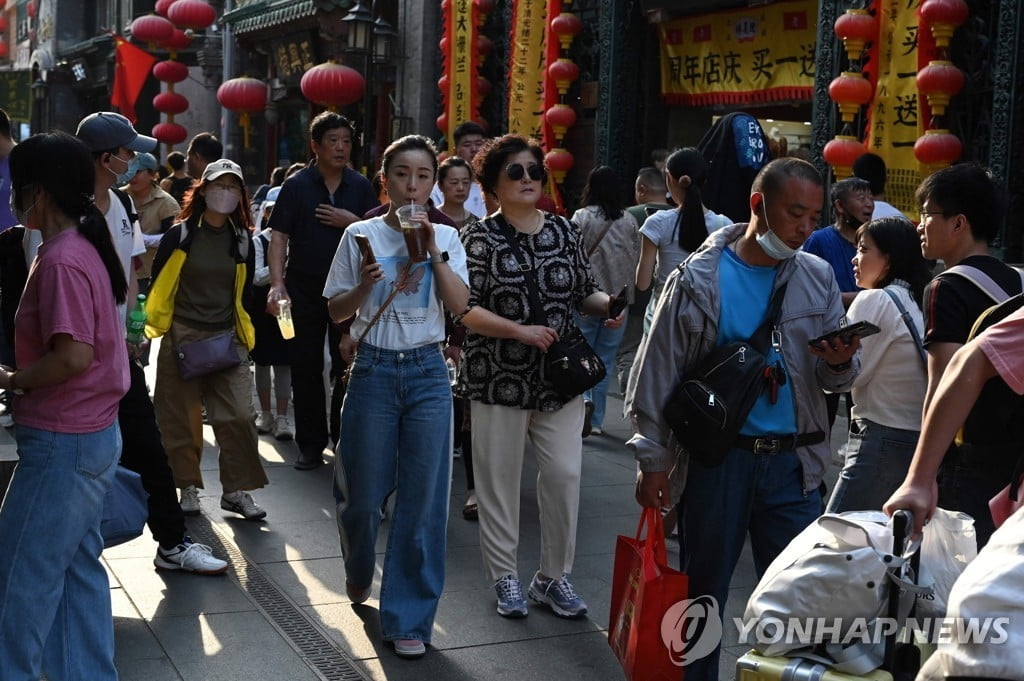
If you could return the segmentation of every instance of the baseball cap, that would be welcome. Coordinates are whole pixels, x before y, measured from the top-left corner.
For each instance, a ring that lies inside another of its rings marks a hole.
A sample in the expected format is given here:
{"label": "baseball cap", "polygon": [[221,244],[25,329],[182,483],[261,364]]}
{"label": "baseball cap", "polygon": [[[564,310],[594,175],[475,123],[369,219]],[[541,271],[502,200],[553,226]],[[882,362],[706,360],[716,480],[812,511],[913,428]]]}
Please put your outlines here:
{"label": "baseball cap", "polygon": [[229,159],[222,158],[208,164],[202,176],[202,181],[212,181],[225,174],[234,174],[244,185],[244,178],[240,166]]}
{"label": "baseball cap", "polygon": [[101,151],[123,147],[138,152],[147,152],[156,149],[158,143],[155,138],[139,134],[127,118],[119,114],[111,112],[98,112],[88,116],[81,121],[75,134],[92,151]]}
{"label": "baseball cap", "polygon": [[143,152],[136,155],[129,164],[127,173],[130,178],[143,169],[152,171],[156,171],[158,166],[156,158],[151,153]]}

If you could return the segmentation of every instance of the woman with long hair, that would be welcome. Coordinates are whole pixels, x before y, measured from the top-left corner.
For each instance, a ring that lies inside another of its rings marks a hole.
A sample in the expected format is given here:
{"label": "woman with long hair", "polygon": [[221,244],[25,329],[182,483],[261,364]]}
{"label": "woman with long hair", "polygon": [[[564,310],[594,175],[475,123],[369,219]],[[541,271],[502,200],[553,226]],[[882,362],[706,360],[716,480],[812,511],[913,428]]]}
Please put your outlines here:
{"label": "woman with long hair", "polygon": [[119,401],[130,386],[124,322],[116,307],[126,299],[127,283],[104,219],[93,201],[94,170],[92,155],[81,141],[60,132],[33,136],[14,147],[10,155],[12,206],[21,225],[41,232],[43,241],[29,274],[16,316],[16,371],[0,368],[0,388],[13,392],[19,462],[0,512],[0,655],[4,679],[38,679],[43,672],[51,679],[115,680],[113,624],[108,579],[99,557],[103,549],[100,525],[105,495],[110,488],[122,446],[116,421]]}
{"label": "woman with long hair", "polygon": [[[266,512],[254,502],[248,491],[262,487],[268,482],[258,453],[258,441],[251,398],[252,380],[247,360],[256,340],[253,325],[244,305],[252,286],[254,255],[250,235],[252,223],[250,204],[240,167],[226,158],[209,164],[201,177],[185,197],[179,222],[163,236],[153,264],[153,281],[147,305],[147,335],[152,338],[166,335],[158,353],[154,405],[176,485],[181,489],[181,508],[187,516],[200,513],[199,489],[204,488],[200,464],[203,450],[202,413],[203,407],[220,449],[221,508],[252,520],[264,519]],[[176,347],[228,333],[239,360],[239,365],[184,380],[179,369]]]}
{"label": "woman with long hair", "polygon": [[[601,166],[592,170],[587,180],[581,199],[582,207],[575,212],[571,221],[581,229],[584,248],[589,256],[591,269],[601,290],[618,293],[625,287],[627,301],[631,304],[635,293],[634,276],[639,259],[638,226],[633,216],[626,212],[619,177],[613,169],[607,166]],[[596,386],[584,393],[585,421],[581,435],[602,434],[603,428],[608,388],[611,376],[615,374],[615,357],[625,331],[625,324],[612,329],[606,319],[577,314],[576,323],[595,352],[603,360],[608,373]]]}
{"label": "woman with long hair", "polygon": [[469,196],[470,189],[473,184],[472,169],[467,161],[457,156],[452,156],[440,163],[438,170],[438,185],[445,201],[437,208],[452,219],[460,230],[472,221],[482,217],[469,212],[465,207],[465,203]]}
{"label": "woman with long hair", "polygon": [[706,165],[700,152],[696,148],[688,147],[674,151],[668,158],[665,167],[666,185],[677,207],[669,210],[660,211],[648,217],[641,227],[641,255],[636,271],[636,285],[639,290],[647,290],[654,282],[654,290],[645,315],[645,331],[649,326],[662,288],[669,274],[694,251],[700,247],[711,232],[731,224],[732,220],[709,210],[702,203],[701,194],[706,176]]}
{"label": "woman with long hair", "polygon": [[416,658],[425,655],[444,582],[447,516],[452,450],[452,395],[447,367],[439,345],[445,340],[444,310],[463,310],[469,297],[465,253],[455,228],[430,223],[424,210],[411,218],[418,226],[401,225],[397,210],[410,204],[426,206],[437,172],[436,150],[428,138],[410,134],[391,143],[384,152],[380,173],[390,201],[386,214],[349,225],[339,244],[323,291],[332,319],[339,322],[354,316],[350,337],[357,343],[341,414],[341,439],[337,445],[334,488],[348,595],[353,603],[363,603],[371,594],[382,505],[394,491],[395,503],[380,585],[381,629],[399,657]]}
{"label": "woman with long hair", "polygon": [[882,333],[861,340],[861,370],[852,387],[853,403],[846,460],[827,507],[828,512],[855,510],[878,510],[904,480],[918,440],[923,402],[927,385],[927,372],[921,340],[924,326],[920,306],[924,288],[930,279],[929,267],[922,255],[919,235],[906,219],[889,217],[873,220],[861,226],[857,232],[857,252],[852,262],[857,285],[862,288],[847,312],[849,322],[868,321],[878,326]]}

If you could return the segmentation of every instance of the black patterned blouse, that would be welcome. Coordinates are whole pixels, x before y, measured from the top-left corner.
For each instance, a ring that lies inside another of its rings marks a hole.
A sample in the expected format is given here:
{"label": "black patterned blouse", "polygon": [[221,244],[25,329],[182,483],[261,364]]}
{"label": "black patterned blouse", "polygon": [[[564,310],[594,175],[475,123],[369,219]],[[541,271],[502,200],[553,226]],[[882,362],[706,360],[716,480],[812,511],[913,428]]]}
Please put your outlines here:
{"label": "black patterned blouse", "polygon": [[[463,355],[457,390],[459,395],[482,403],[550,412],[561,408],[571,399],[555,392],[548,381],[542,377],[542,351],[511,339],[492,338],[469,331],[463,346]],[[533,235],[516,234],[522,255],[536,270],[539,291],[549,326],[562,334],[574,326],[573,312],[579,310],[584,299],[599,290],[582,245],[578,228],[563,217],[545,213],[543,227]],[[486,218],[462,231],[462,239],[467,255],[470,289],[469,308],[480,306],[495,314],[518,323],[530,324],[530,308],[525,279],[498,222],[492,218]]]}

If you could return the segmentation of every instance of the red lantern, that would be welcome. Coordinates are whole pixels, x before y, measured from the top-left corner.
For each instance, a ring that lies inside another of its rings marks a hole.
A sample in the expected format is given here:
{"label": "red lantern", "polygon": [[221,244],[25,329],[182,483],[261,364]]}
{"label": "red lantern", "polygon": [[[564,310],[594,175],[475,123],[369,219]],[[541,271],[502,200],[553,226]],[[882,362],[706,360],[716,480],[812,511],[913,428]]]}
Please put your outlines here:
{"label": "red lantern", "polygon": [[217,98],[220,104],[228,110],[240,112],[240,124],[243,128],[244,142],[244,147],[249,149],[250,117],[251,113],[261,112],[266,108],[268,96],[268,89],[266,84],[259,80],[249,77],[238,77],[225,82],[217,89]]}
{"label": "red lantern", "polygon": [[162,16],[167,17],[168,11],[171,5],[172,5],[178,0],[158,0],[155,4],[155,11],[158,15]]}
{"label": "red lantern", "polygon": [[942,48],[948,47],[951,38],[956,28],[963,24],[969,16],[969,8],[964,0],[925,0],[920,6],[919,11],[921,22],[929,26],[937,47]]}
{"label": "red lantern", "polygon": [[313,67],[302,76],[299,87],[306,98],[333,111],[362,99],[365,87],[365,80],[359,72],[346,66],[330,61]]}
{"label": "red lantern", "polygon": [[549,77],[554,81],[560,95],[565,95],[571,85],[579,76],[580,71],[578,66],[568,59],[560,58],[548,67],[547,72]]}
{"label": "red lantern", "polygon": [[474,5],[480,14],[485,15],[489,15],[494,9],[495,5],[494,0],[473,0]]}
{"label": "red lantern", "polygon": [[447,74],[443,74],[438,80],[437,83],[438,87],[441,92],[447,92],[450,80]]}
{"label": "red lantern", "polygon": [[37,12],[36,0],[30,0],[27,6],[27,13],[29,17],[35,19]]}
{"label": "red lantern", "polygon": [[9,55],[9,49],[8,45],[6,41],[0,41],[0,59],[7,59]]}
{"label": "red lantern", "polygon": [[[8,21],[6,15],[0,15],[0,33],[5,33],[8,29]],[[2,6],[0,6],[0,10],[2,10]]]}
{"label": "red lantern", "polygon": [[492,83],[486,78],[479,75],[476,79],[476,89],[481,99],[486,97],[492,90]]}
{"label": "red lantern", "polygon": [[555,148],[546,154],[544,158],[545,164],[550,171],[556,183],[562,184],[568,171],[574,166],[574,158],[572,154],[566,150],[561,148]]}
{"label": "red lantern", "polygon": [[175,52],[187,48],[191,42],[191,38],[183,30],[175,28],[170,37],[162,43],[162,46],[170,52]]}
{"label": "red lantern", "polygon": [[838,104],[843,122],[852,123],[861,106],[870,102],[873,92],[869,81],[858,73],[848,72],[843,72],[840,76],[834,79],[829,86],[829,97]]}
{"label": "red lantern", "polygon": [[448,120],[447,113],[442,113],[436,120],[437,127],[444,135],[448,135]]}
{"label": "red lantern", "polygon": [[189,74],[188,66],[181,62],[170,60],[165,60],[155,64],[153,68],[153,73],[154,77],[163,82],[172,83],[180,82],[188,78]]}
{"label": "red lantern", "polygon": [[439,49],[443,55],[448,55],[449,53],[448,51],[450,44],[449,38],[446,36],[439,41]]}
{"label": "red lantern", "polygon": [[188,135],[187,130],[182,126],[176,123],[163,122],[157,124],[152,128],[151,135],[163,144],[172,145],[179,144],[184,141]]}
{"label": "red lantern", "polygon": [[959,158],[962,152],[962,145],[959,139],[948,130],[927,130],[925,135],[919,138],[915,144],[913,149],[916,159],[921,163],[926,174],[930,174],[934,171],[947,167]]}
{"label": "red lantern", "polygon": [[919,71],[916,80],[919,91],[925,95],[934,114],[940,116],[944,114],[951,98],[962,90],[965,80],[963,72],[948,61],[933,60],[925,67]]}
{"label": "red lantern", "polygon": [[582,31],[583,25],[581,20],[575,15],[571,13],[563,13],[551,20],[551,30],[558,38],[562,50],[568,50],[574,38]]}
{"label": "red lantern", "polygon": [[215,22],[216,18],[215,10],[208,4],[202,0],[178,0],[169,7],[167,15],[168,19],[177,26],[183,28],[190,28],[194,30],[203,30]]}
{"label": "red lantern", "polygon": [[168,91],[156,95],[153,100],[153,105],[156,110],[165,114],[180,114],[186,111],[189,107],[189,102],[187,98],[178,93]]}
{"label": "red lantern", "polygon": [[168,19],[155,15],[146,15],[135,19],[131,24],[129,29],[132,37],[148,44],[150,50],[154,50],[157,43],[162,43],[171,37],[175,27]]}
{"label": "red lantern", "polygon": [[851,176],[853,163],[861,156],[867,152],[863,144],[856,137],[839,135],[834,139],[826,144],[823,150],[824,160],[831,165],[838,181]]}
{"label": "red lantern", "polygon": [[493,42],[485,36],[478,34],[475,40],[475,45],[477,53],[481,56],[481,60],[483,60],[493,52]]}
{"label": "red lantern", "polygon": [[860,59],[867,43],[875,40],[878,36],[878,26],[876,21],[866,9],[848,9],[844,14],[837,18],[834,25],[836,36],[842,40],[849,60],[855,61]]}
{"label": "red lantern", "polygon": [[564,104],[555,104],[544,113],[544,119],[552,128],[557,140],[561,142],[568,129],[576,123],[577,116],[573,108]]}

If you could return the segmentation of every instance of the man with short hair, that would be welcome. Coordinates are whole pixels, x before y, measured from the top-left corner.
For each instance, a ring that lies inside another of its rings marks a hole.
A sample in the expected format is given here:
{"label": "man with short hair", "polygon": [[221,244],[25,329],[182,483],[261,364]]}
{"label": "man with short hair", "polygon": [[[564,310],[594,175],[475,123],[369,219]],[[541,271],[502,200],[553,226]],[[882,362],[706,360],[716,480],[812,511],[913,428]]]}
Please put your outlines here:
{"label": "man with short hair", "polygon": [[211,163],[223,157],[223,145],[212,133],[202,132],[194,136],[190,142],[186,154],[186,159],[188,174],[191,178],[201,178],[207,166]]}
{"label": "man with short hair", "polygon": [[[997,234],[1005,216],[1005,201],[997,183],[986,170],[976,164],[960,164],[933,173],[917,188],[916,197],[921,206],[918,230],[925,259],[941,259],[949,269],[938,275],[925,289],[923,309],[925,333],[923,340],[928,357],[928,385],[924,405],[925,413],[954,353],[965,344],[978,317],[991,306],[1022,291],[1021,273],[990,255],[988,244]],[[942,463],[938,491],[940,507],[965,512],[974,518],[979,548],[985,544],[994,529],[987,501],[1009,483],[1024,437],[1024,414],[1019,413],[1020,402],[1003,381],[988,380],[964,425],[961,443],[950,448]]]}
{"label": "man with short hair", "polygon": [[296,338],[288,341],[295,417],[295,440],[301,453],[294,467],[300,470],[314,469],[323,464],[323,452],[328,443],[329,431],[323,373],[325,335],[329,338],[332,378],[341,375],[345,366],[339,351],[341,330],[331,322],[323,292],[328,273],[344,230],[378,203],[370,181],[347,166],[352,149],[353,127],[347,118],[332,112],[323,112],[312,120],[309,130],[311,148],[316,161],[286,179],[281,187],[268,226],[273,230],[268,255],[271,287],[268,294],[267,311],[276,316],[278,301],[290,299]]}
{"label": "man with short hair", "polygon": [[887,217],[898,217],[907,219],[903,213],[884,200],[884,195],[887,178],[887,168],[884,160],[875,153],[865,153],[855,161],[852,169],[854,176],[869,181],[874,200],[874,208],[871,219],[877,219]]}
{"label": "man with short hair", "polygon": [[[830,459],[823,389],[847,391],[859,371],[858,339],[847,345],[838,337],[809,348],[809,341],[839,328],[845,314],[836,280],[827,264],[799,249],[816,227],[824,202],[822,179],[812,164],[786,157],[767,164],[754,179],[749,200],[751,222],[722,228],[669,276],[650,330],[640,348],[625,402],[635,432],[627,444],[633,451],[641,469],[636,495],[640,505],[661,509],[678,501],[682,570],[689,575],[690,595],[713,595],[722,618],[731,578],[749,533],[757,572],[759,577],[788,543],[823,512],[822,480]],[[693,460],[687,441],[677,442],[662,413],[672,394],[714,347],[750,338],[768,313],[771,296],[785,284],[777,337],[765,356],[778,380],[764,386],[725,459],[713,468]],[[686,667],[687,681],[718,681],[718,650]],[[681,499],[671,499],[668,470],[676,463],[678,449],[681,466],[688,466],[686,486]]]}
{"label": "man with short hair", "polygon": [[[472,121],[466,121],[457,126],[453,134],[455,147],[453,152],[472,166],[473,159],[480,150],[485,142],[484,131],[480,125]],[[482,190],[478,182],[474,180],[471,184],[468,198],[464,204],[464,209],[478,217],[485,217],[487,213]],[[435,207],[444,204],[443,195],[438,184],[436,182],[429,198]]]}
{"label": "man with short hair", "polygon": [[[131,386],[119,404],[118,419],[122,440],[121,464],[138,473],[148,494],[148,524],[159,546],[154,561],[156,568],[200,574],[220,574],[227,570],[227,563],[213,556],[210,547],[192,542],[185,532],[184,513],[199,514],[199,507],[183,508],[179,505],[176,489],[163,444],[141,364],[137,360],[141,349],[129,345]],[[135,154],[155,150],[158,140],[138,134],[128,119],[118,113],[100,112],[86,117],[79,124],[76,135],[92,152],[96,174],[94,192],[96,207],[104,214],[113,243],[126,274],[129,290],[128,300],[133,305],[138,288],[132,260],[146,252],[132,198],[114,187],[126,183]],[[127,321],[127,305],[119,307],[123,321]]]}

